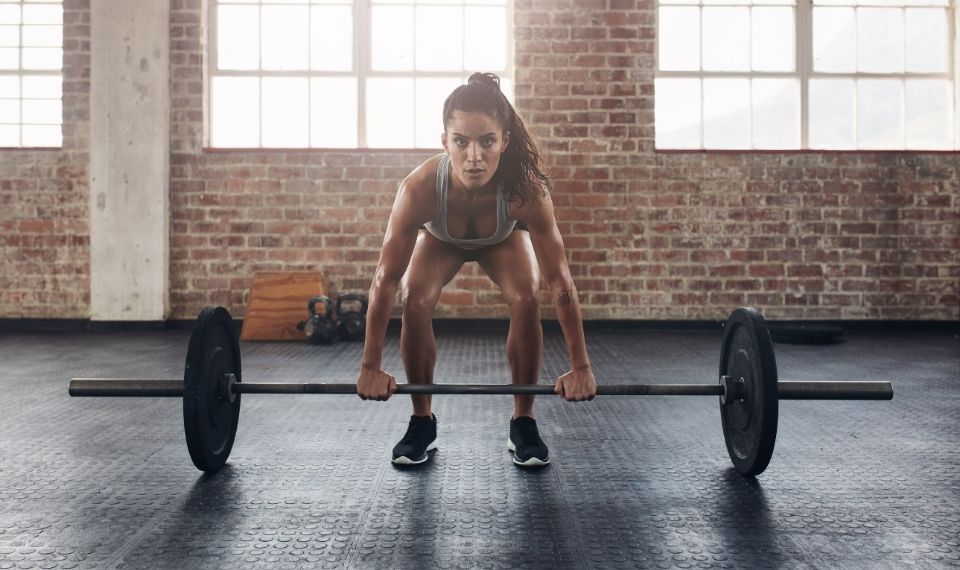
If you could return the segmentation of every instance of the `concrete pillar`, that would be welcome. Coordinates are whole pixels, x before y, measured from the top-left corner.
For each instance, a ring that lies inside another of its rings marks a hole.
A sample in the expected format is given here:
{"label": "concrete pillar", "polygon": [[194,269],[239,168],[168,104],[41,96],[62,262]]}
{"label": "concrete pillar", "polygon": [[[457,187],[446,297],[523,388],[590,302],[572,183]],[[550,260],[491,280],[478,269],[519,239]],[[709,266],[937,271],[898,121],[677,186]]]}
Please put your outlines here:
{"label": "concrete pillar", "polygon": [[91,0],[91,109],[90,190],[91,316],[92,320],[144,321],[163,320],[169,312],[169,141],[170,134],[169,45],[170,0]]}

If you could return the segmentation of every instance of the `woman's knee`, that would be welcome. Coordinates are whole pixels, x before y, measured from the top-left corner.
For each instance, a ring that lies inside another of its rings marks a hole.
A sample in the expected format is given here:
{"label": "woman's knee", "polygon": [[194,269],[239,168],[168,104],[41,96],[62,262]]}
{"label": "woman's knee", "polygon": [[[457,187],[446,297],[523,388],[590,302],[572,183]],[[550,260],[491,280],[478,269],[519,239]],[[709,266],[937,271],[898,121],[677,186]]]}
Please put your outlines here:
{"label": "woman's knee", "polygon": [[521,287],[504,294],[508,306],[512,312],[535,313],[539,314],[539,293],[538,288],[531,284],[528,286]]}
{"label": "woman's knee", "polygon": [[431,317],[439,299],[439,295],[425,291],[413,289],[404,289],[402,295],[403,317]]}

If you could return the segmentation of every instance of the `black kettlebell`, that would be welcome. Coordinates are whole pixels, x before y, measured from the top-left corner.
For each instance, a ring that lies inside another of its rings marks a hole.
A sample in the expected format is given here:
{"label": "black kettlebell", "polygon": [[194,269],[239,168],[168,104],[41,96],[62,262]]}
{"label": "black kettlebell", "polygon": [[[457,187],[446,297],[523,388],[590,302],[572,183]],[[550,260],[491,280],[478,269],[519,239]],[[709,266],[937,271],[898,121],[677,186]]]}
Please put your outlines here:
{"label": "black kettlebell", "polygon": [[[315,344],[327,344],[331,342],[336,338],[337,332],[337,323],[333,320],[334,304],[330,298],[319,294],[308,301],[308,311],[310,316],[308,320],[301,323],[301,328],[310,343]],[[316,303],[323,303],[324,307],[324,314],[317,314]]]}
{"label": "black kettlebell", "polygon": [[[364,338],[365,334],[365,322],[368,305],[368,300],[366,295],[349,293],[338,296],[336,303],[336,312],[339,317],[339,335],[342,340],[360,340]],[[358,309],[350,309],[344,310],[343,305],[347,303],[359,303]]]}

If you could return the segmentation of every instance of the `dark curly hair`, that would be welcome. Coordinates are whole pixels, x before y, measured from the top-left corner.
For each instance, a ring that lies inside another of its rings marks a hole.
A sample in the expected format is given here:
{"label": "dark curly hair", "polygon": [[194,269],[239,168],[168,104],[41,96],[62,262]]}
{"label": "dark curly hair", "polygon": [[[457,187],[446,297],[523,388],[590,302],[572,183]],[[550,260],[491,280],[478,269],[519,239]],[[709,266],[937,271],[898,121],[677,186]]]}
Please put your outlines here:
{"label": "dark curly hair", "polygon": [[536,203],[552,189],[548,176],[541,169],[541,158],[536,144],[513,107],[501,91],[499,77],[491,73],[473,73],[467,83],[456,88],[446,99],[443,108],[444,129],[455,111],[480,112],[491,116],[498,120],[504,133],[509,136],[509,143],[503,154],[494,179],[504,183],[505,198],[522,206],[530,200]]}

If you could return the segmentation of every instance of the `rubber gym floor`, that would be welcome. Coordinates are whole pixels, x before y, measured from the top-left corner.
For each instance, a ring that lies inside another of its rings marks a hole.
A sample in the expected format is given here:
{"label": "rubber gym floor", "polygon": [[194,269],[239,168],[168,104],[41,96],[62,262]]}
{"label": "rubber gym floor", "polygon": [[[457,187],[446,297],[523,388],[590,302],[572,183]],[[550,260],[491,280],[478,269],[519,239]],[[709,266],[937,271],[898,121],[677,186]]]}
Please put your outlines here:
{"label": "rubber gym floor", "polygon": [[[751,480],[734,472],[724,445],[716,397],[608,397],[577,404],[540,396],[535,411],[554,464],[539,471],[523,471],[512,464],[506,447],[511,396],[434,396],[434,409],[439,421],[439,448],[428,465],[400,470],[389,463],[390,449],[403,433],[410,412],[408,398],[399,396],[386,403],[364,402],[353,396],[244,395],[236,441],[227,468],[209,478],[193,468],[184,441],[179,398],[69,398],[66,390],[70,376],[182,378],[188,330],[121,332],[0,333],[0,568],[751,568],[939,568],[960,566],[960,341],[956,333],[848,330],[843,342],[830,345],[775,344],[781,380],[892,380],[896,396],[887,402],[781,402],[777,444],[768,471]],[[599,382],[715,382],[721,331],[589,330],[586,339]],[[244,381],[354,382],[362,344],[341,342],[327,347],[293,343],[242,343]],[[504,325],[455,330],[438,326],[437,383],[508,383]],[[547,328],[542,383],[567,370],[563,340],[558,330]],[[403,380],[398,334],[389,335],[384,366]]]}

